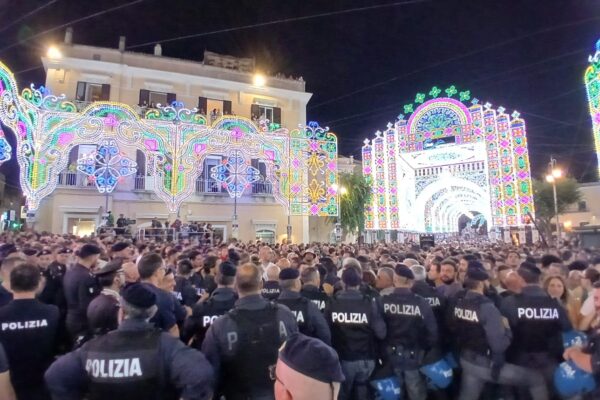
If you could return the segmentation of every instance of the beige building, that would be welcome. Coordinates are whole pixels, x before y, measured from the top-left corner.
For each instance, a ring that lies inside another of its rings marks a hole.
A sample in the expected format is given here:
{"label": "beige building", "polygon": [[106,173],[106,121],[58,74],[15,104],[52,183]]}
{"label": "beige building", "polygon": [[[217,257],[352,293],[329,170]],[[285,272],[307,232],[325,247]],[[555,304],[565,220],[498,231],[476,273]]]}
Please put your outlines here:
{"label": "beige building", "polygon": [[574,228],[578,228],[588,226],[596,226],[600,225],[600,182],[592,182],[590,183],[584,183],[579,185],[579,190],[582,196],[581,200],[578,203],[571,205],[566,213],[560,215],[560,222],[565,231],[568,231]]}
{"label": "beige building", "polygon": [[[121,38],[118,49],[103,48],[73,44],[72,31],[67,31],[64,43],[56,47],[42,59],[47,74],[45,87],[53,94],[63,94],[82,108],[94,101],[113,101],[130,105],[142,115],[157,104],[170,104],[174,101],[181,102],[188,108],[197,108],[209,121],[228,114],[254,119],[265,118],[290,130],[306,122],[306,106],[312,94],[305,91],[305,83],[302,78],[294,79],[281,76],[259,76],[254,74],[254,59],[239,59],[207,52],[202,62],[163,57],[160,45],[155,46],[154,54],[143,54],[125,51],[125,38]],[[95,145],[81,145],[70,151],[68,168],[61,173],[57,190],[44,200],[37,214],[36,229],[83,235],[91,233],[100,226],[102,213],[108,208],[116,218],[121,214],[136,221],[136,229],[148,227],[152,218],[172,221],[178,217],[185,223],[194,221],[212,223],[217,235],[225,240],[231,237],[234,201],[228,194],[210,175],[210,169],[222,162],[222,154],[207,155],[201,176],[197,180],[194,194],[183,203],[178,215],[169,214],[166,206],[151,190],[153,176],[144,170],[146,165],[144,153],[136,149],[120,148],[127,157],[137,162],[138,168],[137,174],[123,178],[112,193],[107,195],[100,194],[87,177],[76,170],[77,160],[95,149]],[[252,240],[258,238],[271,241],[280,241],[286,237],[288,218],[286,209],[274,200],[270,183],[253,183],[237,202],[240,240]],[[327,240],[327,229],[321,229],[324,218],[291,216],[292,240],[299,242]],[[265,167],[260,160],[252,160],[252,165],[262,173]],[[316,223],[319,229],[310,229]]]}

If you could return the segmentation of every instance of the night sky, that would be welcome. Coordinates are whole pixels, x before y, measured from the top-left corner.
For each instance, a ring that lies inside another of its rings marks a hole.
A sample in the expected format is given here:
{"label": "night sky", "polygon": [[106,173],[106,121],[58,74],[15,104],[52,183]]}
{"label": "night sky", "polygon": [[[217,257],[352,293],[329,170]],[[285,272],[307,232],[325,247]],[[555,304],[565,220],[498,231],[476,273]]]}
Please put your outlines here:
{"label": "night sky", "polygon": [[[128,50],[152,53],[153,43],[162,42],[163,55],[200,61],[205,50],[242,57],[255,57],[262,71],[303,77],[313,95],[307,110],[308,120],[316,120],[339,135],[340,154],[360,156],[361,143],[402,112],[403,105],[412,102],[417,92],[428,92],[434,85],[445,88],[453,84],[460,90],[468,90],[481,101],[521,112],[527,124],[530,155],[534,177],[543,175],[551,153],[571,175],[581,181],[595,180],[596,160],[583,78],[588,56],[594,52],[596,40],[600,38],[600,0],[475,0],[406,1],[402,2],[381,1],[247,0],[242,1],[142,0],[111,12],[102,12],[134,1],[43,0],[0,0],[0,59],[16,72],[21,88],[32,83],[44,83],[44,73],[39,57],[50,43],[63,40],[65,28],[55,28],[97,13],[95,17],[72,23],[75,43],[117,48],[119,35],[126,35]],[[14,161],[0,168],[13,176],[17,166]],[[228,30],[169,42],[168,38]],[[270,22],[282,22],[237,30],[233,28]],[[341,12],[357,8],[366,8],[358,11]],[[313,18],[297,18],[320,14]]]}

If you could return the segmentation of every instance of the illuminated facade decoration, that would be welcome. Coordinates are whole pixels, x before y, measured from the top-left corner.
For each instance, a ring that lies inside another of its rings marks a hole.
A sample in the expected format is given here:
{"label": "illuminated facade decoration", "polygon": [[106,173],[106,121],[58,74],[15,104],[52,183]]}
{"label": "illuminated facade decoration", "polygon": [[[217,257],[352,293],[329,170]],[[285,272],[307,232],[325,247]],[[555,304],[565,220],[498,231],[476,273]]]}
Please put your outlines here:
{"label": "illuminated facade decoration", "polygon": [[[264,120],[257,124],[246,118],[235,116],[222,116],[209,124],[204,116],[178,102],[149,109],[142,118],[129,105],[107,101],[93,102],[78,112],[74,103],[32,87],[26,89],[19,95],[14,76],[4,64],[0,63],[0,120],[15,133],[17,144],[16,152],[20,171],[20,182],[30,210],[37,210],[42,200],[56,189],[59,175],[67,167],[69,153],[76,146],[108,143],[112,146],[140,150],[146,158],[145,171],[154,178],[153,192],[166,203],[169,212],[176,213],[184,200],[190,196],[202,171],[204,159],[210,154],[238,154],[243,160],[258,159],[266,164],[265,181],[272,185],[274,198],[293,215],[326,216],[338,216],[337,178],[337,137],[314,122],[291,131]],[[118,171],[121,175],[132,172],[135,163],[131,160],[126,168]],[[113,182],[104,181],[98,187],[110,192]],[[81,165],[85,173],[92,171]]]}
{"label": "illuminated facade decoration", "polygon": [[86,154],[77,161],[77,169],[81,172],[89,177],[95,184],[100,193],[111,193],[114,189],[121,178],[130,175],[135,174],[137,170],[137,165],[135,162],[119,152],[119,148],[114,140],[104,140],[98,148],[89,154]]}
{"label": "illuminated facade decoration", "polygon": [[6,139],[1,129],[0,130],[0,165],[5,162],[10,160],[12,157],[12,148]]}
{"label": "illuminated facade decoration", "polygon": [[466,220],[463,224],[471,229],[504,227],[502,228],[525,226],[528,222],[527,214],[534,212],[525,123],[517,112],[507,115],[504,108],[493,109],[490,103],[480,105],[478,99],[471,99],[471,91],[459,91],[454,85],[444,90],[435,86],[427,94],[417,93],[414,102],[405,105],[395,124],[389,124],[384,132],[378,131],[372,140],[366,140],[363,149],[363,174],[372,184],[373,200],[365,209],[365,229],[390,231],[459,233],[459,221]]}
{"label": "illuminated facade decoration", "polygon": [[222,164],[216,166],[211,169],[211,177],[221,184],[226,188],[231,198],[235,197],[240,198],[246,189],[250,187],[251,184],[260,180],[261,178],[259,170],[253,167],[241,156],[235,152],[227,158],[223,159]]}
{"label": "illuminated facade decoration", "polygon": [[600,175],[600,40],[598,40],[596,44],[596,50],[595,54],[589,56],[589,62],[590,64],[586,71],[584,76],[591,116],[592,117],[593,133],[596,151],[599,162],[598,166]]}

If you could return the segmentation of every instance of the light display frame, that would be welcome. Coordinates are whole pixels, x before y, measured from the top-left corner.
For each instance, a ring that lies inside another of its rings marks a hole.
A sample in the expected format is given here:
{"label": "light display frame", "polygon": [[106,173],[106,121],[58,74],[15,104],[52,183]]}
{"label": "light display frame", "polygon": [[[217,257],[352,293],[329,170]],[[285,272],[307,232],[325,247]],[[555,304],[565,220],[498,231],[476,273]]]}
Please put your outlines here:
{"label": "light display frame", "polygon": [[[494,227],[514,227],[526,225],[529,221],[528,214],[534,215],[534,207],[525,123],[516,110],[509,116],[504,108],[493,109],[491,104],[480,105],[478,99],[471,99],[471,91],[458,91],[454,85],[444,90],[434,86],[427,94],[417,93],[414,102],[405,105],[395,124],[389,124],[384,132],[378,131],[372,140],[366,139],[362,149],[363,163],[363,174],[372,185],[373,196],[372,203],[365,206],[365,230],[391,230],[421,232],[449,231],[450,220],[455,222],[460,215],[469,215],[468,205],[483,210],[490,230]],[[415,189],[416,183],[406,181],[406,167],[402,166],[404,155],[427,154],[426,150],[452,146],[459,155],[465,145],[481,155],[475,163],[465,161],[465,170],[454,168],[455,162],[442,158],[453,156],[453,152],[442,150],[437,156],[442,160],[413,173],[431,174],[435,179],[425,185],[433,185],[434,180],[440,187],[428,186],[435,199],[425,204],[413,204],[409,207],[399,201],[399,197],[419,200],[414,192],[425,188]],[[480,173],[485,172],[485,180],[477,185],[463,178],[476,170]],[[424,217],[413,215],[421,208],[429,210]],[[442,172],[450,175],[442,178]],[[465,104],[470,99],[471,105]]]}
{"label": "light display frame", "polygon": [[586,70],[584,76],[584,80],[592,123],[593,134],[596,154],[597,154],[598,164],[597,169],[598,173],[597,177],[600,177],[600,39],[596,43],[596,51],[594,55],[590,55],[588,59],[590,64]]}
{"label": "light display frame", "polygon": [[114,140],[118,146],[140,150],[145,154],[147,175],[154,177],[154,193],[165,202],[170,213],[177,213],[182,203],[194,192],[196,180],[201,175],[205,157],[210,154],[231,154],[235,151],[246,159],[260,159],[266,166],[265,181],[272,184],[274,198],[292,215],[301,215],[333,217],[339,214],[339,198],[337,192],[337,136],[313,122],[290,131],[266,120],[255,123],[246,118],[235,116],[222,116],[209,125],[205,116],[198,114],[196,109],[186,109],[180,102],[148,110],[142,118],[128,105],[108,101],[94,102],[78,112],[76,105],[61,96],[50,95],[44,88],[27,87],[20,95],[12,72],[0,61],[0,121],[12,130],[16,138],[16,155],[20,170],[20,183],[30,211],[37,210],[42,200],[56,189],[59,175],[67,166],[69,152],[76,146],[84,144],[98,145],[107,140]]}

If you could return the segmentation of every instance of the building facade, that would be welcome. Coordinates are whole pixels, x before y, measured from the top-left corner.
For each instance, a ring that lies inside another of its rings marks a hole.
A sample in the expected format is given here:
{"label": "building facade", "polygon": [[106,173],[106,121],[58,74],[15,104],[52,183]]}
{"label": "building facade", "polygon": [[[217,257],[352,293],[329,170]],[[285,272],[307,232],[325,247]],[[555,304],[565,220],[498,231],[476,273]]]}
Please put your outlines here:
{"label": "building facade", "polygon": [[[267,120],[270,126],[295,128],[306,123],[306,106],[312,94],[305,92],[305,82],[301,79],[256,76],[253,72],[253,60],[206,54],[204,63],[164,57],[160,45],[156,46],[152,55],[125,51],[125,39],[121,38],[118,50],[72,44],[72,32],[67,32],[64,43],[42,59],[47,75],[45,87],[50,94],[63,94],[81,110],[96,102],[113,102],[127,104],[142,117],[161,105],[179,104],[194,109],[210,124],[226,121],[229,116],[252,121],[257,125]],[[59,175],[57,188],[41,202],[36,216],[35,229],[83,235],[93,232],[101,223],[102,214],[109,210],[117,217],[120,213],[135,222],[135,229],[147,227],[155,216],[162,221],[202,222],[212,224],[216,237],[226,240],[232,235],[234,206],[239,228],[238,237],[242,240],[280,241],[286,237],[288,222],[292,228],[292,240],[296,242],[327,240],[327,233],[322,229],[311,229],[311,224],[321,224],[323,219],[293,213],[274,198],[277,191],[267,179],[249,183],[239,198],[232,198],[225,185],[211,174],[215,167],[225,164],[227,155],[216,152],[204,156],[202,171],[195,182],[193,193],[182,202],[175,214],[152,190],[159,178],[149,169],[145,153],[133,147],[118,147],[124,157],[137,165],[136,173],[120,177],[113,192],[100,194],[92,180],[77,167],[81,159],[97,150],[98,144],[79,145],[70,149],[68,165]],[[262,177],[272,172],[267,162],[257,157],[247,161]]]}

